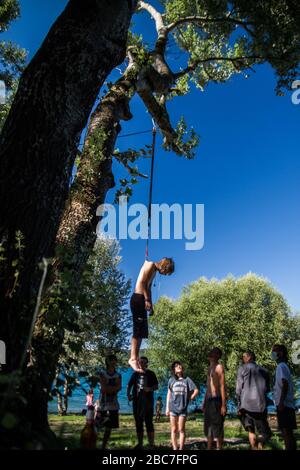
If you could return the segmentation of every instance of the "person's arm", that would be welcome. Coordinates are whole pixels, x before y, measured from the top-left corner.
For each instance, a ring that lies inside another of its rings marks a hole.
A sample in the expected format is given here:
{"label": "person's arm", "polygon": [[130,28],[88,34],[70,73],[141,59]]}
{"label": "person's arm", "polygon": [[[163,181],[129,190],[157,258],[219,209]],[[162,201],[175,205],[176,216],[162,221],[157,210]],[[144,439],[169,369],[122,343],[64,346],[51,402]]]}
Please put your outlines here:
{"label": "person's arm", "polygon": [[107,393],[107,384],[105,376],[101,373],[99,377],[99,380],[101,389],[101,393],[103,394]]}
{"label": "person's arm", "polygon": [[237,404],[238,414],[241,414],[240,410],[241,402],[241,395],[243,387],[243,370],[241,366],[238,370],[237,376],[236,387],[236,394]]}
{"label": "person's arm", "polygon": [[153,306],[152,303],[152,298],[151,287],[149,287],[149,280],[151,279],[153,272],[154,269],[155,271],[155,266],[153,262],[149,262],[145,261],[144,267],[143,270],[143,274],[141,282],[141,286],[142,292],[145,298],[145,306],[146,310],[151,310]]}
{"label": "person's arm", "polygon": [[207,376],[206,385],[206,389],[205,393],[201,407],[202,408],[202,412],[205,413],[206,403],[208,391],[208,378]]}
{"label": "person's arm", "polygon": [[132,375],[128,383],[127,388],[127,395],[128,401],[132,401],[133,397],[131,393],[131,390],[133,386],[134,382],[134,378],[135,374],[132,374]]}
{"label": "person's arm", "polygon": [[192,400],[193,401],[199,393],[199,389],[197,387],[191,379],[190,378],[188,383],[191,391],[190,400]]}
{"label": "person's arm", "polygon": [[289,385],[288,381],[284,378],[282,378],[282,386],[280,400],[278,406],[279,411],[283,411],[285,407],[284,402],[286,398],[288,392],[289,386]]}
{"label": "person's arm", "polygon": [[166,416],[169,416],[170,415],[170,411],[169,406],[171,395],[171,391],[169,388],[168,391],[166,401]]}
{"label": "person's arm", "polygon": [[225,381],[225,376],[224,369],[223,365],[219,364],[216,369],[217,374],[219,375],[220,385],[220,390],[222,402],[221,408],[221,412],[222,416],[225,416],[227,412],[226,400]]}

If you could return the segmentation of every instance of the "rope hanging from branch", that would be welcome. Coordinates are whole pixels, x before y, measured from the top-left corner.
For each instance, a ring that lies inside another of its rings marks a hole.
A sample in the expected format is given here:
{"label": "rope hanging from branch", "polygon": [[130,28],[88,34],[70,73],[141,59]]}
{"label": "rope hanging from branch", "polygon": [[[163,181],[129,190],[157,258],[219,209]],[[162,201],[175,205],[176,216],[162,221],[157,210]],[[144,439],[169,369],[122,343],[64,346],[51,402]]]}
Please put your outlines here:
{"label": "rope hanging from branch", "polygon": [[151,161],[151,165],[150,182],[149,193],[148,214],[148,234],[146,244],[145,259],[148,260],[149,254],[149,241],[151,234],[151,215],[152,197],[153,183],[154,165],[155,153],[156,135],[157,131],[156,126],[153,120],[152,121],[153,125],[152,132],[152,142]]}

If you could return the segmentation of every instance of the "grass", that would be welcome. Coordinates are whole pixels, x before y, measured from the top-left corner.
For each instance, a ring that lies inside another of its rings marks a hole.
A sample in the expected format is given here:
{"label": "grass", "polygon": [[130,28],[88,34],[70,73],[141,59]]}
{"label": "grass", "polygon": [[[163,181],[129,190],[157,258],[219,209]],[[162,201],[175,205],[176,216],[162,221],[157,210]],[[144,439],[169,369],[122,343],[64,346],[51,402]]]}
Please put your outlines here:
{"label": "grass", "polygon": [[[70,449],[75,449],[80,447],[80,433],[85,424],[85,417],[76,415],[59,416],[50,414],[49,421],[51,428],[61,440],[65,448]],[[109,448],[113,450],[131,449],[137,444],[134,420],[132,415],[120,415],[120,425],[119,429],[113,430],[109,444]],[[225,437],[224,450],[228,449],[245,450],[249,449],[248,436],[238,419],[227,417],[225,421]],[[186,425],[186,449],[201,450],[206,448],[206,444],[203,429],[203,415],[193,415],[188,418]],[[155,424],[155,442],[156,446],[162,449],[170,449],[170,429],[168,417],[162,417],[160,422]],[[269,421],[273,433],[273,437],[266,446],[266,450],[279,450],[283,449],[283,445],[282,440],[277,430],[276,419],[272,416]],[[300,448],[300,432],[296,431],[296,436],[298,443],[298,448]],[[101,444],[102,433],[98,435],[98,448]],[[297,415],[298,425],[298,429],[300,429],[300,417]],[[145,445],[148,443],[145,438]]]}

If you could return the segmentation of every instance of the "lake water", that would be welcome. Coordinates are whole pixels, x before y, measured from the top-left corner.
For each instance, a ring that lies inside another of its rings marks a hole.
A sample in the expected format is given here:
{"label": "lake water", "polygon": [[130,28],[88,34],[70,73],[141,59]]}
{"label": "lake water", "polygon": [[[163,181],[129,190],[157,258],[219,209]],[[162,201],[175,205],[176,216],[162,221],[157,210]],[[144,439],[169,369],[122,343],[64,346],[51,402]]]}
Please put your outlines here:
{"label": "lake water", "polygon": [[[118,393],[118,398],[120,406],[120,413],[125,414],[132,413],[132,405],[127,399],[127,392],[126,394],[127,385],[133,372],[131,368],[126,370],[123,369],[118,371],[122,374],[122,390]],[[85,406],[86,400],[86,396],[83,390],[79,387],[74,390],[72,395],[69,400],[68,412],[75,413],[80,413]],[[155,401],[158,396],[162,396],[164,408],[166,403],[167,388],[167,384],[162,384],[157,392],[156,390],[154,397],[155,397]],[[48,411],[51,413],[57,413],[57,398],[55,397],[48,405]],[[204,389],[200,392],[200,397],[197,397],[197,402],[192,404],[191,405],[191,410],[197,406],[200,406],[205,393]],[[100,391],[99,386],[94,388],[94,396],[95,400],[99,398]],[[85,389],[89,388],[85,384]]]}

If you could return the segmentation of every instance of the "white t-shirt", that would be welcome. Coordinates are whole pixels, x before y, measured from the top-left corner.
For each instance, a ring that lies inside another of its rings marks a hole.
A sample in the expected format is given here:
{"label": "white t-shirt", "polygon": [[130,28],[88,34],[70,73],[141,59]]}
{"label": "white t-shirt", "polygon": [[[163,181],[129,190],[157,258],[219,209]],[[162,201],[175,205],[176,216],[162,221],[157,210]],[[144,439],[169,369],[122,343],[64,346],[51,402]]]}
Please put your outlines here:
{"label": "white t-shirt", "polygon": [[288,390],[287,395],[284,401],[284,406],[293,408],[295,407],[294,398],[294,390],[291,372],[287,364],[282,362],[277,365],[273,396],[276,407],[279,404],[282,390],[282,379],[285,379],[288,383]]}

